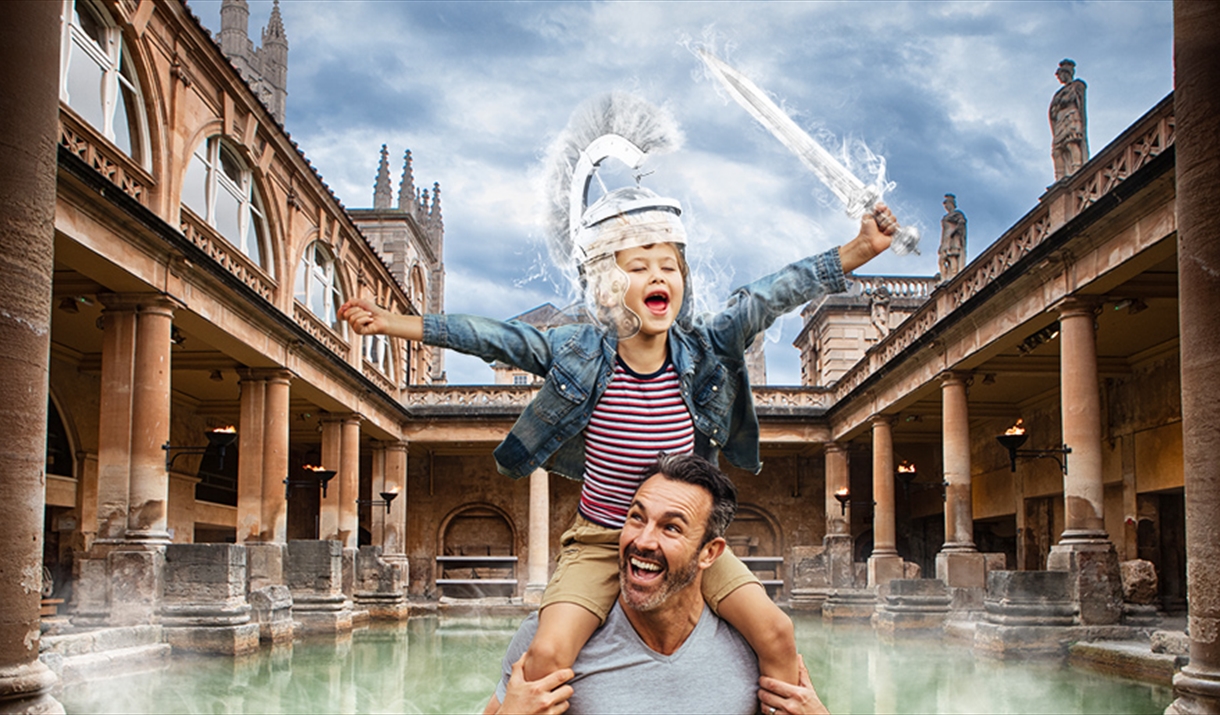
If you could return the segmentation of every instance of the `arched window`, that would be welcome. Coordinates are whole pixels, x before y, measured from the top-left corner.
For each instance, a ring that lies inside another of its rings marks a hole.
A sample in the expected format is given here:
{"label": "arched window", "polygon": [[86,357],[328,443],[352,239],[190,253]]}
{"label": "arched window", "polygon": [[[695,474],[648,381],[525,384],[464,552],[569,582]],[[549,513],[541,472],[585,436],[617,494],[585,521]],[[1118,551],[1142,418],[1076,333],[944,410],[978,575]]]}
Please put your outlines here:
{"label": "arched window", "polygon": [[303,304],[315,315],[324,321],[340,334],[346,334],[345,328],[346,322],[337,319],[337,310],[344,300],[336,274],[335,261],[324,245],[316,241],[306,248],[297,272],[294,295],[296,299]]}
{"label": "arched window", "polygon": [[214,136],[199,145],[193,155],[184,180],[182,195],[183,203],[257,264],[271,273],[270,261],[264,261],[264,242],[267,231],[262,201],[251,172],[233,148],[218,136]]}
{"label": "arched window", "polygon": [[142,95],[120,31],[108,14],[87,0],[63,0],[63,34],[61,40],[61,69],[60,96],[77,114],[125,153],[147,169],[147,129],[144,118]]}
{"label": "arched window", "polygon": [[362,352],[363,358],[382,374],[392,379],[390,347],[387,335],[364,335],[362,339]]}

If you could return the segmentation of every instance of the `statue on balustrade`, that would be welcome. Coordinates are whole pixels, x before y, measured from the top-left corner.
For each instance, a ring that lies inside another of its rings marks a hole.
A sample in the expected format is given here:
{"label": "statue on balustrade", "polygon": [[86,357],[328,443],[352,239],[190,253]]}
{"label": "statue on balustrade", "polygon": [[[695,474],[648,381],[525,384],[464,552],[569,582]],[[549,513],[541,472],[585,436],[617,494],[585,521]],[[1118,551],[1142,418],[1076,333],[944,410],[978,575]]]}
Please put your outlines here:
{"label": "statue on balustrade", "polygon": [[946,213],[941,220],[942,233],[939,250],[939,268],[942,282],[950,280],[960,272],[965,262],[967,231],[967,220],[963,212],[957,208],[955,194],[948,193],[944,195],[943,205]]}
{"label": "statue on balustrade", "polygon": [[1089,160],[1087,137],[1086,102],[1086,83],[1074,78],[1076,63],[1069,59],[1064,59],[1059,65],[1056,75],[1063,86],[1055,94],[1049,107],[1049,117],[1052,133],[1052,154],[1056,182],[1070,176]]}

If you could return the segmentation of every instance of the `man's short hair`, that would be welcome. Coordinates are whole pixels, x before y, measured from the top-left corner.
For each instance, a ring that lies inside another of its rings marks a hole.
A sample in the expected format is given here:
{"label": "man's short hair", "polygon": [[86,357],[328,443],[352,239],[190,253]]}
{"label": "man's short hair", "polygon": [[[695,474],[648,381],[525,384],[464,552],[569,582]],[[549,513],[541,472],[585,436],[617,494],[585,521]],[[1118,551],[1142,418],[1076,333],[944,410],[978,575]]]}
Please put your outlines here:
{"label": "man's short hair", "polygon": [[703,458],[691,453],[679,454],[661,453],[645,471],[645,479],[658,474],[670,480],[695,485],[708,491],[712,498],[712,506],[706,524],[701,546],[724,535],[737,510],[737,490],[732,481],[715,466]]}

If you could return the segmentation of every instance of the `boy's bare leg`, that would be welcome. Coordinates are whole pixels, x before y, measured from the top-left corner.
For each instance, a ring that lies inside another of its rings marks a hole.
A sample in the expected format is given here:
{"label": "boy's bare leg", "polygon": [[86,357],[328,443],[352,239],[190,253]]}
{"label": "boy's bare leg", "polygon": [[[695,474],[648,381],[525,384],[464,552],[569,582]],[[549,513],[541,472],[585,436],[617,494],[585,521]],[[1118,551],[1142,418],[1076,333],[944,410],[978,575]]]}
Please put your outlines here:
{"label": "boy's bare leg", "polygon": [[557,602],[548,605],[539,612],[538,627],[531,644],[524,657],[524,676],[527,681],[535,681],[563,668],[570,668],[585,644],[600,624],[599,617],[584,607],[571,603]]}
{"label": "boy's bare leg", "polygon": [[717,609],[718,615],[738,630],[751,646],[758,657],[761,675],[779,680],[794,685],[798,684],[799,669],[794,630],[791,619],[778,608],[767,594],[764,587],[758,583],[748,583],[732,591],[721,600]]}

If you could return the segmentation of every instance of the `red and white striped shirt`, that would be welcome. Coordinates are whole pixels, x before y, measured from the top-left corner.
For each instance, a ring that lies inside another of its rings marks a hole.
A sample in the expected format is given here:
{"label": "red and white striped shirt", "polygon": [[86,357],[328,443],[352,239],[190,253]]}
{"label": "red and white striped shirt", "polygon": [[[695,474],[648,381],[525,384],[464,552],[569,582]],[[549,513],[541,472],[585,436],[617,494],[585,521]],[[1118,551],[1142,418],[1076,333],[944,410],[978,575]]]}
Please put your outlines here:
{"label": "red and white striped shirt", "polygon": [[688,453],[694,450],[694,424],[681,395],[679,375],[669,361],[658,371],[650,375],[638,375],[616,358],[615,373],[605,392],[593,410],[585,435],[585,470],[579,509],[584,518],[609,528],[622,528],[634,493],[644,477],[642,472],[661,452]]}

